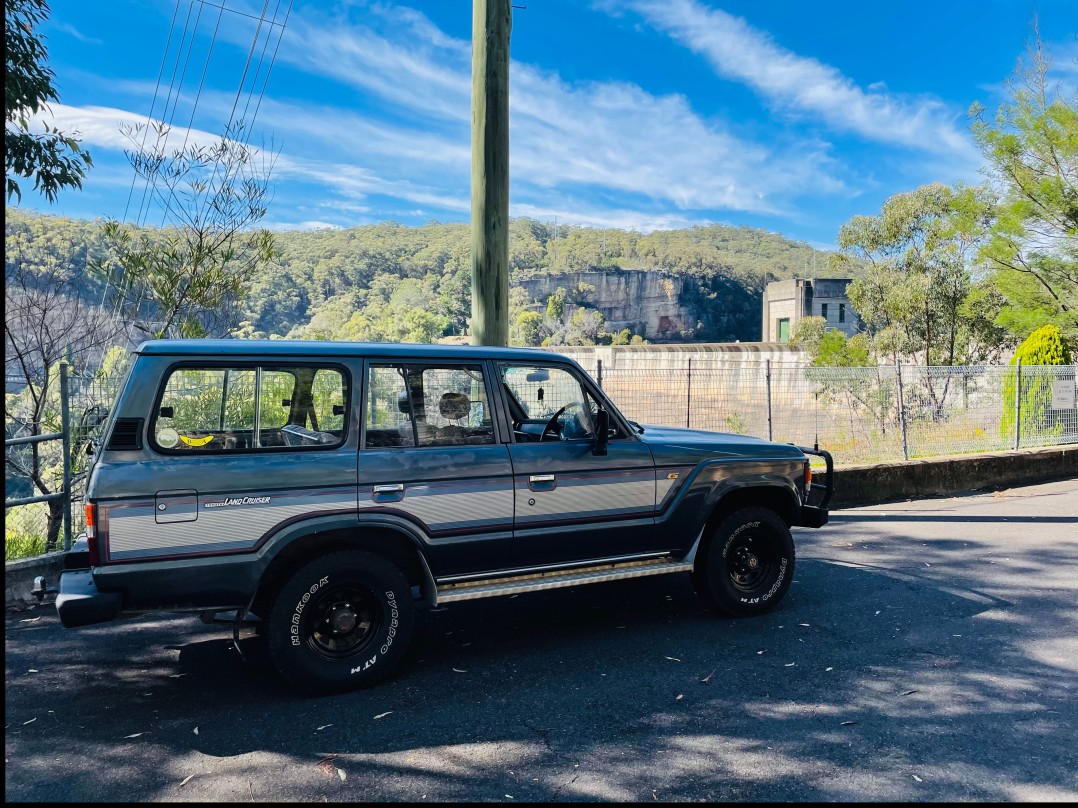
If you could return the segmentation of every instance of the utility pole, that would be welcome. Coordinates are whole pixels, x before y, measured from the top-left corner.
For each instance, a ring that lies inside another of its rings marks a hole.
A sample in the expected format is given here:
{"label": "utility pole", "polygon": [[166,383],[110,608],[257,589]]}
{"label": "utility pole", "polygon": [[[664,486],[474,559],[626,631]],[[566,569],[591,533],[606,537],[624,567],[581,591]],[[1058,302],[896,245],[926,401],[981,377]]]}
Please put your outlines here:
{"label": "utility pole", "polygon": [[471,184],[472,206],[472,297],[471,336],[473,345],[508,345],[508,224],[509,169],[508,92],[509,44],[511,28],[511,0],[473,0],[472,121],[472,171]]}

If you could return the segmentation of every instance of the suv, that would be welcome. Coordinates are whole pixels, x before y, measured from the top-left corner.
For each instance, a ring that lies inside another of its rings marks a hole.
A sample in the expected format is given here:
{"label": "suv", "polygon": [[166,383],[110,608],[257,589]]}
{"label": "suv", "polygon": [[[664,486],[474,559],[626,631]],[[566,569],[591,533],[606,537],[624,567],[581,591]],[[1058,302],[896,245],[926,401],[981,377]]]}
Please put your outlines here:
{"label": "suv", "polygon": [[[700,597],[723,613],[739,616],[760,614],[780,601],[791,583],[795,557],[790,527],[825,525],[832,478],[829,453],[737,435],[640,425],[623,417],[581,367],[566,357],[531,349],[290,341],[158,340],[140,345],[92,466],[86,495],[87,531],[66,558],[55,605],[64,626],[75,627],[147,610],[191,610],[235,626],[255,624],[283,677],[304,690],[334,691],[369,685],[395,670],[411,637],[417,604],[439,604],[659,574],[689,573]],[[807,453],[823,456],[828,472],[821,502],[810,506],[811,472]]]}

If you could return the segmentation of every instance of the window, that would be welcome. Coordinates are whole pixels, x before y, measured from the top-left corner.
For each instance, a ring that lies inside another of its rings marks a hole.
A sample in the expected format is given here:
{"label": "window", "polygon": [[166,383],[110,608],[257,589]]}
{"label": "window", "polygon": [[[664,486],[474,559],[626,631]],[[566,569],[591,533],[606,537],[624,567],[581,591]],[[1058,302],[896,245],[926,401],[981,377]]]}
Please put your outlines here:
{"label": "window", "polygon": [[166,452],[221,452],[276,449],[331,448],[343,444],[348,386],[346,377],[340,369],[311,366],[250,366],[244,367],[179,367],[170,373],[153,418],[152,436],[155,447]]}
{"label": "window", "polygon": [[[516,442],[532,442],[540,440],[548,427],[562,440],[592,439],[595,434],[595,418],[599,405],[573,373],[561,367],[503,365],[503,381],[507,394],[507,400],[514,423],[514,434]],[[611,438],[624,436],[612,431]],[[555,436],[548,433],[548,440]]]}
{"label": "window", "polygon": [[821,316],[826,320],[828,316],[828,304],[824,303],[825,304],[821,304]]}
{"label": "window", "polygon": [[482,370],[479,366],[379,365],[370,366],[367,404],[365,409],[366,431],[365,444],[367,448],[420,447],[491,444],[495,443],[493,423]]}
{"label": "window", "polygon": [[790,322],[789,318],[782,318],[777,321],[778,340],[781,342],[785,342],[789,340],[790,336]]}
{"label": "window", "polygon": [[838,320],[841,324],[845,322],[846,308],[845,304],[839,304],[839,316]]}

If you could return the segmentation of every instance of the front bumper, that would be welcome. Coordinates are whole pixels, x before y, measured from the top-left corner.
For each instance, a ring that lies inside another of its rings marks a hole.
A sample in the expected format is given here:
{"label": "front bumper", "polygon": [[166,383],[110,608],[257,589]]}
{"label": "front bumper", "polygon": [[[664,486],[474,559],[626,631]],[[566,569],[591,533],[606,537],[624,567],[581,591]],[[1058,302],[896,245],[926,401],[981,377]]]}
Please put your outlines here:
{"label": "front bumper", "polygon": [[[816,448],[798,447],[804,454],[818,456],[824,459],[826,467],[826,481],[823,486],[823,495],[821,500],[815,504],[806,503],[802,505],[797,524],[804,527],[817,528],[827,524],[829,516],[828,506],[834,492],[834,470],[833,459],[829,452]],[[815,484],[812,490],[816,490]]]}
{"label": "front bumper", "polygon": [[100,592],[97,588],[90,569],[67,569],[60,574],[59,591],[56,600],[56,608],[62,624],[66,627],[70,628],[108,621],[118,616],[122,606],[122,596],[117,592]]}

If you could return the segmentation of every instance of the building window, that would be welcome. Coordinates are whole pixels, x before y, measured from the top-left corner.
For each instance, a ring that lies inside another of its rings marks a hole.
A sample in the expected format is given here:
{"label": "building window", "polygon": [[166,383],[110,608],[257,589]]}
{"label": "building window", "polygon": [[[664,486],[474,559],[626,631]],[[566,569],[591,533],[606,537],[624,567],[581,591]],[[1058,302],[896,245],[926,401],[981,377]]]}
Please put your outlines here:
{"label": "building window", "polygon": [[839,319],[838,317],[840,323],[845,323],[846,308],[845,304],[839,304]]}
{"label": "building window", "polygon": [[825,303],[821,305],[821,316],[826,320],[828,316],[828,304]]}
{"label": "building window", "polygon": [[783,318],[778,320],[777,324],[778,338],[779,342],[785,342],[789,340],[790,334],[790,322],[789,318]]}

